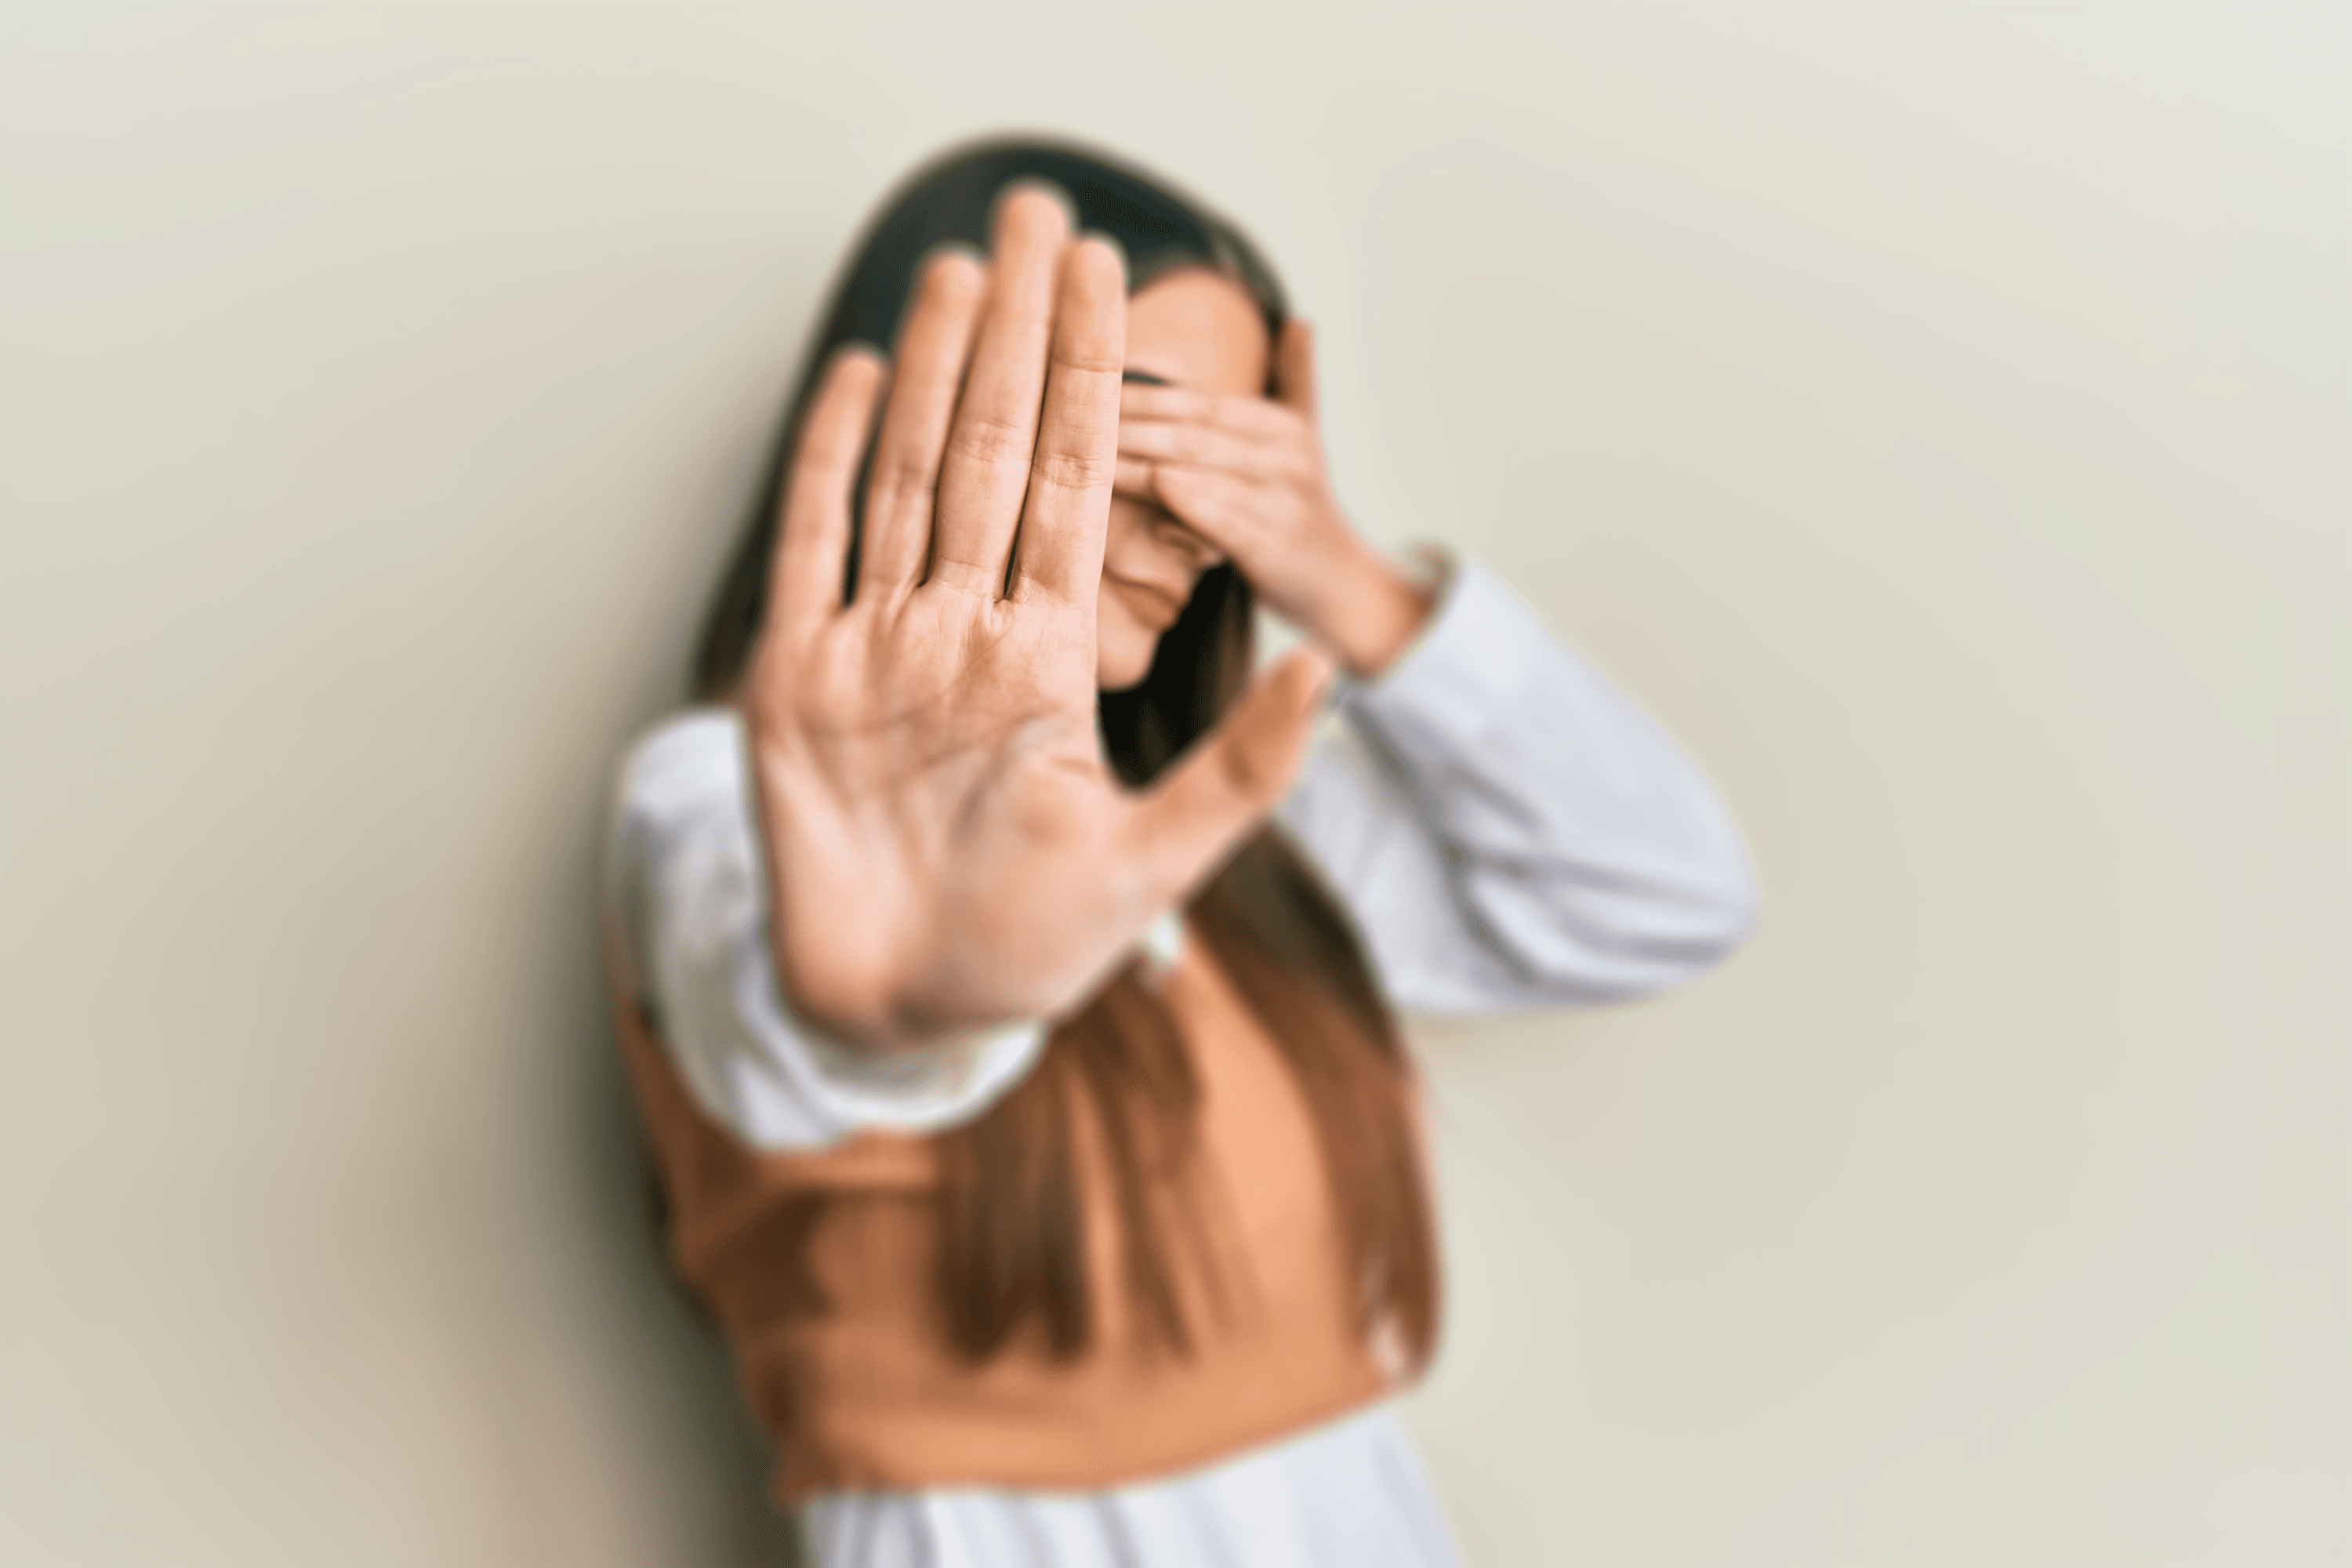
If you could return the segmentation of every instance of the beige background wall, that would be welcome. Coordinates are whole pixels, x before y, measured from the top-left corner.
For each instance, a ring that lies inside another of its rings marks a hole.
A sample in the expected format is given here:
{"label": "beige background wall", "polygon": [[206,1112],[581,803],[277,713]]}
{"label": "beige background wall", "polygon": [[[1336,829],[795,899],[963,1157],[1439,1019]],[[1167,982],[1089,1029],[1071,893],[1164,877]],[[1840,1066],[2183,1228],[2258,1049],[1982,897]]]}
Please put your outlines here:
{"label": "beige background wall", "polygon": [[1448,539],[1496,567],[1689,742],[1752,833],[1769,909],[1753,946],[1694,992],[1630,1011],[1419,1030],[1433,1081],[1454,1284],[1444,1361],[1408,1412],[1475,1565],[2308,1565],[2347,1558],[2342,536],[2347,497],[2347,30],[2343,7],[1619,6],[1454,18],[1417,10],[49,5],[0,11],[0,952],[10,1019],[0,1063],[0,1559],[13,1563],[722,1564],[772,1560],[750,1438],[711,1346],[674,1305],[644,1249],[583,911],[604,766],[666,702],[827,270],[885,184],[947,140],[1002,125],[1074,130],[1158,163],[1255,230],[1324,331],[1330,445],[1343,493],[1380,540]]}

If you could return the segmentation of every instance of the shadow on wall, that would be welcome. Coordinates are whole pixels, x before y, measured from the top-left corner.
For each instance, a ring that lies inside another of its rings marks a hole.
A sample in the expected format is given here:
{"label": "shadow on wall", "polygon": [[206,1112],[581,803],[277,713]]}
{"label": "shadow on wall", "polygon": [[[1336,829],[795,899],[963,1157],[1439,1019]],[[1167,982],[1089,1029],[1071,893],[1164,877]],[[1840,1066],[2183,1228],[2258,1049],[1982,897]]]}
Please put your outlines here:
{"label": "shadow on wall", "polygon": [[[685,1562],[719,1568],[796,1568],[796,1532],[768,1495],[773,1451],[737,1390],[727,1349],[673,1278],[653,1231],[636,1119],[583,917],[579,963],[565,967],[559,1005],[578,1026],[560,1035],[579,1042],[579,1053],[558,1053],[549,1067],[565,1081],[551,1083],[549,1103],[574,1105],[572,1151],[582,1168],[570,1190],[580,1194],[590,1274],[603,1293],[608,1330],[629,1356],[625,1373],[616,1377],[625,1418],[646,1437],[636,1450],[659,1460],[659,1473],[646,1479]],[[593,906],[596,856],[592,846],[574,867],[575,898],[567,907],[586,913]]]}

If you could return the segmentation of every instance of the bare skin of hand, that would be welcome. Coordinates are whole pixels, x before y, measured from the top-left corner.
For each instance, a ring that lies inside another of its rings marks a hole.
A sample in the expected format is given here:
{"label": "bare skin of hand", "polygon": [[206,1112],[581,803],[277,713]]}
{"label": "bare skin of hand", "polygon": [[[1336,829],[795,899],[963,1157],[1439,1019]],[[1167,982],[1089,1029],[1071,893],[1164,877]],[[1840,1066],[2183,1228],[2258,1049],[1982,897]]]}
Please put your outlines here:
{"label": "bare skin of hand", "polygon": [[1236,564],[1269,608],[1295,624],[1360,678],[1379,675],[1410,644],[1431,611],[1428,593],[1360,537],[1333,496],[1318,432],[1311,329],[1296,320],[1287,322],[1275,350],[1275,399],[1129,383],[1122,391],[1116,489],[1119,496],[1157,506]]}
{"label": "bare skin of hand", "polygon": [[1081,1001],[1122,961],[1152,915],[1176,902],[1272,810],[1297,768],[1329,666],[1304,650],[1260,675],[1221,723],[1146,793],[1128,791],[1108,770],[1097,732],[1096,609],[1117,447],[1127,296],[1118,256],[1098,240],[1072,241],[1063,207],[1038,191],[1015,191],[999,204],[991,266],[950,253],[928,264],[900,340],[869,481],[859,574],[849,603],[841,603],[852,494],[887,369],[870,351],[845,350],[828,368],[802,426],[784,493],[768,616],[740,692],[767,865],[778,974],[794,1006],[835,1036],[877,1049],[914,1046],[1003,1020],[1058,1015]]}

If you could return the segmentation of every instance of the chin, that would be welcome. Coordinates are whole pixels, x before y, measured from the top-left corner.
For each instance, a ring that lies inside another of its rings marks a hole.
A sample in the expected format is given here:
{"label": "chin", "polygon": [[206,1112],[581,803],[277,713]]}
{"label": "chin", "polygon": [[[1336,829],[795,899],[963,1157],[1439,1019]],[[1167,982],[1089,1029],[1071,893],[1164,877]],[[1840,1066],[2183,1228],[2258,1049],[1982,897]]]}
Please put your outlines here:
{"label": "chin", "polygon": [[1157,649],[1158,636],[1120,616],[1118,624],[1113,624],[1113,612],[1098,611],[1097,687],[1103,691],[1122,691],[1139,685],[1149,673]]}
{"label": "chin", "polygon": [[1129,689],[1140,684],[1150,671],[1151,659],[1148,656],[1138,661],[1115,661],[1098,657],[1097,670],[1097,689],[1108,692],[1118,692]]}

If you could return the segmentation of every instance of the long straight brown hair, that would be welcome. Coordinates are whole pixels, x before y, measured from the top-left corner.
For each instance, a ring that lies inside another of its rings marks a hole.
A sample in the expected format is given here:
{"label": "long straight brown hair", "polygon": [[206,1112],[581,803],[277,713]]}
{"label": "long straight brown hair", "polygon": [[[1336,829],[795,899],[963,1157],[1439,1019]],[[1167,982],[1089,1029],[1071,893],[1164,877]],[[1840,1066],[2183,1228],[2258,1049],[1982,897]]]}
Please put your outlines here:
{"label": "long straight brown hair", "polygon": [[[1039,1321],[1052,1354],[1075,1358],[1094,1341],[1095,1313],[1087,1285],[1088,1242],[1075,1155],[1076,1118],[1094,1117],[1111,1177],[1125,1279],[1147,1332],[1181,1355],[1194,1343],[1178,1289],[1202,1092],[1191,1053],[1139,963],[1118,974],[1052,1036],[1029,1075],[979,1118],[940,1135],[938,1302],[952,1345],[974,1363],[995,1355],[1025,1322]],[[1276,829],[1249,838],[1190,902],[1191,927],[1279,1048],[1309,1110],[1332,1193],[1360,1329],[1393,1339],[1413,1365],[1425,1363],[1435,1337],[1439,1295],[1433,1229],[1418,1151],[1410,1063],[1350,925],[1312,870]],[[764,489],[708,610],[693,670],[697,696],[715,701],[734,689],[759,633],[786,455],[823,363],[843,342],[890,343],[920,258],[943,241],[985,246],[989,209],[1008,182],[1045,178],[1074,199],[1080,226],[1110,233],[1126,247],[1133,287],[1177,265],[1210,265],[1243,283],[1277,332],[1286,309],[1276,274],[1234,226],[1145,173],[1068,144],[996,141],[954,153],[917,174],[881,210],[843,273],[784,420]],[[1099,700],[1105,754],[1129,784],[1146,784],[1218,720],[1253,668],[1253,591],[1228,564],[1206,572],[1139,685]]]}

